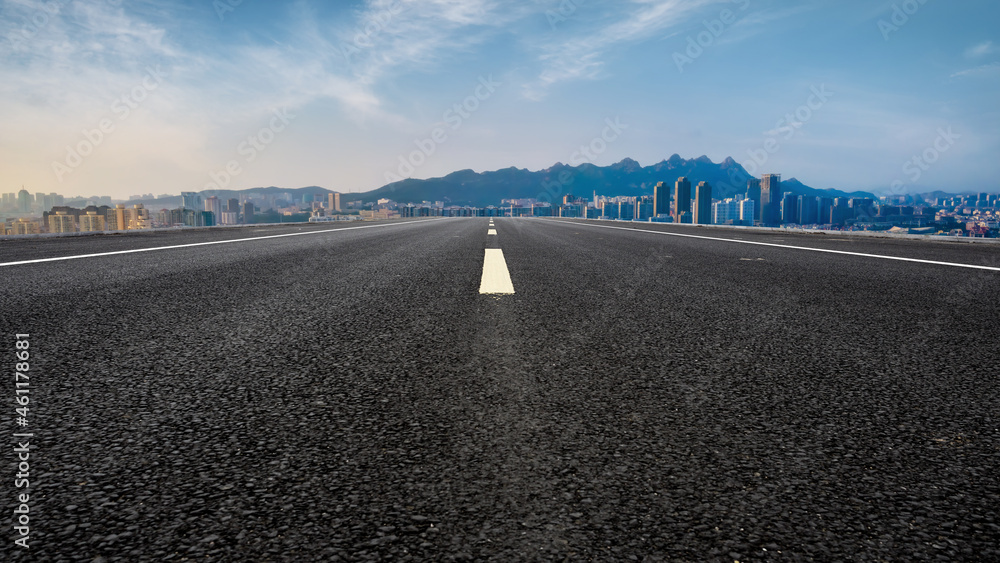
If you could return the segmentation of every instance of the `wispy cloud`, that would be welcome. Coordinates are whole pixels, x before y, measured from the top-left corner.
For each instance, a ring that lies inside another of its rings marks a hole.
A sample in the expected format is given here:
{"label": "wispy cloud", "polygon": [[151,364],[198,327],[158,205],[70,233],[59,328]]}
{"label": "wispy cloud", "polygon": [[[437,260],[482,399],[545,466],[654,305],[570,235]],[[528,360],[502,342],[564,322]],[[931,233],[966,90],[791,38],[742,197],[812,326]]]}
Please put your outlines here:
{"label": "wispy cloud", "polygon": [[994,46],[992,41],[986,41],[970,47],[965,52],[965,56],[968,58],[978,58],[998,52],[1000,49]]}
{"label": "wispy cloud", "polygon": [[1000,62],[994,62],[976,67],[959,71],[950,75],[951,78],[957,78],[977,76],[1000,76]]}
{"label": "wispy cloud", "polygon": [[617,46],[631,44],[659,34],[682,21],[689,15],[708,5],[722,2],[724,0],[632,0],[629,4],[616,11],[625,14],[611,23],[575,28],[576,32],[568,37],[559,36],[544,40],[534,47],[539,51],[538,60],[543,67],[536,80],[524,85],[523,93],[526,98],[533,100],[543,99],[551,86],[564,81],[599,78],[604,65],[607,52]]}
{"label": "wispy cloud", "polygon": [[374,120],[397,125],[405,119],[393,113],[379,93],[381,87],[403,74],[429,72],[462,56],[503,29],[505,25],[519,18],[523,12],[507,7],[497,0],[369,0],[346,21],[332,22],[321,20],[311,4],[301,3],[297,6],[288,40],[280,45],[252,45],[245,49],[247,56],[268,70],[278,83],[286,85],[284,90],[297,92],[302,102],[310,98],[331,98],[342,104],[348,115],[360,122]]}

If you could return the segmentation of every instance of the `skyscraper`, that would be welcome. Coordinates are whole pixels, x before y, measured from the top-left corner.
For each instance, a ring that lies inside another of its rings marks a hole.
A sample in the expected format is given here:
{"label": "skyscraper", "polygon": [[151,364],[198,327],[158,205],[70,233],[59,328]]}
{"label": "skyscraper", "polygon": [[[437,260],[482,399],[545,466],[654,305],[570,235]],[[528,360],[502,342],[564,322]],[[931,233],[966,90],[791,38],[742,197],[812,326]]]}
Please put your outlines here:
{"label": "skyscraper", "polygon": [[685,177],[679,177],[675,184],[674,201],[674,212],[673,214],[675,223],[680,223],[683,214],[691,212],[691,185],[689,180]]}
{"label": "skyscraper", "polygon": [[761,221],[761,181],[756,178],[750,178],[747,183],[747,187],[746,198],[753,201],[753,216],[751,219],[751,223]]}
{"label": "skyscraper", "polygon": [[698,224],[712,224],[712,188],[707,182],[702,181],[697,185],[696,192],[696,200],[695,211],[693,215],[693,223]]}
{"label": "skyscraper", "polygon": [[761,185],[761,221],[766,225],[776,225],[780,223],[780,208],[782,200],[782,194],[780,174],[766,174],[762,176]]}
{"label": "skyscraper", "polygon": [[32,205],[34,199],[28,191],[22,188],[17,194],[18,208],[20,212],[25,213],[30,213]]}
{"label": "skyscraper", "polygon": [[118,204],[112,209],[108,209],[106,216],[107,229],[111,231],[124,230],[128,229],[127,212],[125,204]]}
{"label": "skyscraper", "polygon": [[799,211],[799,224],[805,225],[819,223],[819,199],[814,196],[809,196],[803,195],[799,197],[798,207]]}
{"label": "skyscraper", "polygon": [[798,206],[799,202],[799,198],[793,194],[789,193],[784,195],[781,202],[781,222],[787,224],[800,224]]}
{"label": "skyscraper", "polygon": [[220,221],[222,210],[222,202],[217,196],[211,196],[205,199],[205,210],[213,213],[216,221]]}
{"label": "skyscraper", "polygon": [[248,202],[243,203],[242,208],[243,223],[246,224],[252,223],[255,208],[253,203],[248,201]]}
{"label": "skyscraper", "polygon": [[756,211],[756,203],[751,199],[747,198],[741,201],[740,200],[739,216],[740,222],[744,225],[753,226],[756,220],[754,215],[759,216]]}
{"label": "skyscraper", "polygon": [[198,192],[181,192],[182,202],[182,207],[188,209],[199,211],[203,208],[202,197]]}
{"label": "skyscraper", "polygon": [[669,187],[663,182],[658,182],[654,188],[654,215],[670,215],[670,200]]}
{"label": "skyscraper", "polygon": [[336,192],[328,194],[328,201],[327,210],[330,212],[336,211],[337,212],[341,212],[340,193]]}
{"label": "skyscraper", "polygon": [[819,200],[819,215],[818,222],[824,224],[832,224],[836,222],[832,216],[833,210],[833,198],[825,197],[821,197]]}

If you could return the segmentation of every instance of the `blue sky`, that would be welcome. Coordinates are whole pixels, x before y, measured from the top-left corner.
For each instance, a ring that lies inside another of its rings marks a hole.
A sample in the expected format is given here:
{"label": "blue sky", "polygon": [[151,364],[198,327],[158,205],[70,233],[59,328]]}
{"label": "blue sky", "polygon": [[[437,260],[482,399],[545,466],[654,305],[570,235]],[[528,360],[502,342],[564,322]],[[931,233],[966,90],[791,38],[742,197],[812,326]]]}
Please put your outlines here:
{"label": "blue sky", "polygon": [[342,191],[367,191],[398,177],[434,178],[459,169],[546,168],[557,162],[611,164],[629,156],[648,166],[677,153],[688,159],[705,154],[717,163],[730,155],[756,173],[779,173],[818,188],[882,191],[1000,191],[1000,7],[991,1],[677,0],[375,0],[364,2],[229,0],[0,0],[0,158],[4,191],[58,192],[68,195],[160,194],[217,187],[320,186]]}

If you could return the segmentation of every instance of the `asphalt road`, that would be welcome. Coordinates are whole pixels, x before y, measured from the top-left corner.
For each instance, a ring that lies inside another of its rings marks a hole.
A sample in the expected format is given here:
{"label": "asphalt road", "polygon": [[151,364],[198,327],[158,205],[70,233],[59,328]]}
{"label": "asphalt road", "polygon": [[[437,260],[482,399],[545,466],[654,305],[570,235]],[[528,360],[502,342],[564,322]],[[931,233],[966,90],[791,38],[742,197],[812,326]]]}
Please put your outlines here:
{"label": "asphalt road", "polygon": [[[14,546],[16,454],[6,447],[0,466],[4,530],[0,558],[12,561],[619,560],[680,561],[1000,561],[1000,271],[641,232],[613,223],[497,218],[497,235],[487,235],[488,219],[445,219],[332,230],[303,235],[0,267],[0,318],[10,367],[16,333],[30,333],[30,409],[27,427],[15,426],[13,375],[5,378],[2,423],[7,433],[30,432],[30,550]],[[1000,247],[645,226],[649,230],[1000,268]],[[208,231],[2,242],[0,263],[290,233],[280,226],[266,233]],[[482,296],[479,292],[485,248],[502,248],[515,294]]]}

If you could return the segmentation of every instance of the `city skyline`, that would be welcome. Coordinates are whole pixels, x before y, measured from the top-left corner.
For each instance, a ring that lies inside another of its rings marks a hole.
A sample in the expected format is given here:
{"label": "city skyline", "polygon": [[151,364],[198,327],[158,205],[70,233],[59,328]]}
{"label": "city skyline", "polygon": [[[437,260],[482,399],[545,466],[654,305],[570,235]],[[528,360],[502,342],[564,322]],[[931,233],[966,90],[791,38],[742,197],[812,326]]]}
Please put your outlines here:
{"label": "city skyline", "polygon": [[1000,148],[1000,115],[992,95],[1000,78],[1000,39],[995,37],[997,7],[989,3],[887,2],[811,2],[791,8],[772,0],[500,3],[486,1],[369,1],[326,6],[306,1],[280,5],[241,2],[1,2],[2,114],[8,126],[0,136],[8,192],[23,184],[31,191],[81,196],[105,193],[123,199],[133,194],[267,186],[320,186],[343,192],[369,191],[401,177],[431,178],[461,169],[544,168],[557,162],[607,164],[629,157],[649,165],[675,152],[721,161],[730,155],[756,176],[776,170],[820,188],[893,192],[994,190],[998,168],[993,156]]}

